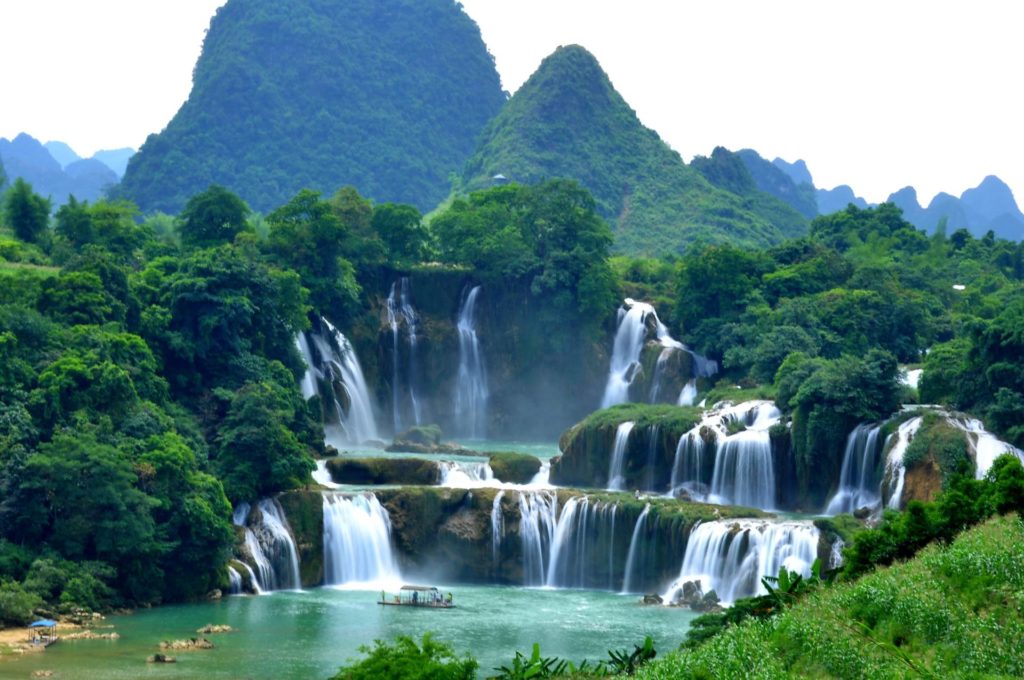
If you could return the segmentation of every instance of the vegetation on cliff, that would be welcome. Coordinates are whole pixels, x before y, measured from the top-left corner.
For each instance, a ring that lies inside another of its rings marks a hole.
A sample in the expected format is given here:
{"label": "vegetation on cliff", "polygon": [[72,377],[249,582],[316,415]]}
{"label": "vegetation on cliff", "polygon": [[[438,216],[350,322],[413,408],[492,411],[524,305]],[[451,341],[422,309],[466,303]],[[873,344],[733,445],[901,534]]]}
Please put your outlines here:
{"label": "vegetation on cliff", "polygon": [[598,213],[614,226],[616,251],[633,254],[677,253],[696,241],[766,246],[805,232],[805,219],[776,198],[750,187],[745,197],[711,183],[697,170],[689,166],[651,130],[643,126],[632,109],[616,91],[595,58],[581,46],[574,45],[557,48],[486,126],[476,150],[463,171],[462,188],[472,190],[488,186],[499,173],[514,182],[533,183],[556,176],[576,180],[593,194]]}
{"label": "vegetation on cliff", "polygon": [[277,207],[303,188],[331,191],[344,184],[355,185],[361,193],[379,200],[412,204],[425,211],[437,205],[449,192],[449,178],[471,153],[476,136],[504,101],[497,73],[477,27],[458,4],[442,0],[360,0],[341,3],[249,1],[233,0],[219,9],[211,23],[193,74],[193,87],[189,98],[163,131],[151,136],[130,162],[118,193],[148,210],[178,211],[192,195],[215,183],[228,187],[261,212]]}

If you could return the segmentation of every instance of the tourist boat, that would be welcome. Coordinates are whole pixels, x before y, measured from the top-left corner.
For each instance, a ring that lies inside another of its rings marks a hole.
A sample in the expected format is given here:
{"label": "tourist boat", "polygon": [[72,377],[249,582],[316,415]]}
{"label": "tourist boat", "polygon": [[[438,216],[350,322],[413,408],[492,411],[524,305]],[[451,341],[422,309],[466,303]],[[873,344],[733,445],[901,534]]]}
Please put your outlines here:
{"label": "tourist boat", "polygon": [[454,608],[452,593],[443,594],[436,586],[403,585],[398,594],[390,595],[381,590],[381,598],[377,603],[381,605],[422,607],[433,608]]}

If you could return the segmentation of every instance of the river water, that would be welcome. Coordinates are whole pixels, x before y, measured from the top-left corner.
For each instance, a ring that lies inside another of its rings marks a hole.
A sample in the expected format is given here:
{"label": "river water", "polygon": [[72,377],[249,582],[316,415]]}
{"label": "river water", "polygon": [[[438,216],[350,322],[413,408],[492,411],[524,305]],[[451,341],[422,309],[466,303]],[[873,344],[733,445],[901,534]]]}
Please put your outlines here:
{"label": "river water", "polygon": [[[33,670],[54,670],[54,679],[109,680],[145,678],[304,679],[331,677],[346,660],[359,656],[358,647],[378,639],[391,640],[400,635],[418,636],[432,630],[438,639],[451,643],[459,655],[469,652],[480,661],[479,677],[487,677],[497,666],[509,664],[517,649],[528,655],[534,642],[540,642],[543,656],[561,656],[578,663],[583,659],[605,659],[608,649],[630,649],[650,634],[661,654],[678,646],[695,614],[684,609],[640,605],[638,596],[589,591],[453,585],[441,587],[454,593],[455,609],[441,610],[378,606],[379,592],[318,588],[300,592],[282,592],[261,596],[231,596],[217,602],[162,607],[107,619],[121,636],[119,640],[62,641],[40,654],[0,662],[0,678],[28,678]],[[206,636],[217,646],[212,651],[174,652],[176,664],[146,664],[146,657],[157,652],[160,640],[195,637],[197,629],[208,623],[232,625],[236,632]]]}

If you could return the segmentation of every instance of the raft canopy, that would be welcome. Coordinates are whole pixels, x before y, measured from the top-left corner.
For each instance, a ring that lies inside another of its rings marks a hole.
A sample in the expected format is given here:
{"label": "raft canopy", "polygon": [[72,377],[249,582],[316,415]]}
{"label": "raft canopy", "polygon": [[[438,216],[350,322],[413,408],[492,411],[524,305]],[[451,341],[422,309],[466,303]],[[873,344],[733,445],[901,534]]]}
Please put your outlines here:
{"label": "raft canopy", "polygon": [[29,628],[35,628],[39,627],[52,628],[57,626],[57,622],[49,619],[42,619],[34,622],[30,624]]}
{"label": "raft canopy", "polygon": [[421,592],[438,591],[438,588],[433,586],[406,585],[405,585],[403,585],[399,590],[406,591],[417,591]]}

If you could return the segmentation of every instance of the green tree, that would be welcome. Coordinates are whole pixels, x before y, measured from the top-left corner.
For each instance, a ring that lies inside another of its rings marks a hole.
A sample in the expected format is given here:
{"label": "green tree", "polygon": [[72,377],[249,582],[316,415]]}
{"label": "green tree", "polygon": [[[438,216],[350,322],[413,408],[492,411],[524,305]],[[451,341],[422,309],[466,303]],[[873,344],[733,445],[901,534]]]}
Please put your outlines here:
{"label": "green tree", "polygon": [[48,227],[51,204],[50,200],[36,194],[29,183],[19,177],[7,191],[3,201],[3,212],[6,223],[13,229],[16,236],[20,239],[27,242],[38,242]]}
{"label": "green tree", "polygon": [[214,184],[189,199],[179,216],[179,231],[182,243],[188,247],[203,248],[229,243],[240,233],[247,230],[247,218],[250,212],[249,208],[243,200],[222,186]]}
{"label": "green tree", "polygon": [[425,255],[429,242],[429,233],[424,225],[421,213],[414,206],[390,203],[384,203],[374,207],[371,222],[372,228],[387,247],[390,259],[395,262],[412,263],[420,261]]}
{"label": "green tree", "polygon": [[467,656],[459,659],[450,645],[435,640],[430,633],[425,633],[420,643],[408,636],[399,636],[392,645],[377,639],[372,648],[364,645],[359,650],[366,656],[347,666],[342,666],[332,680],[375,680],[386,677],[398,680],[472,680],[476,677],[477,661]]}

